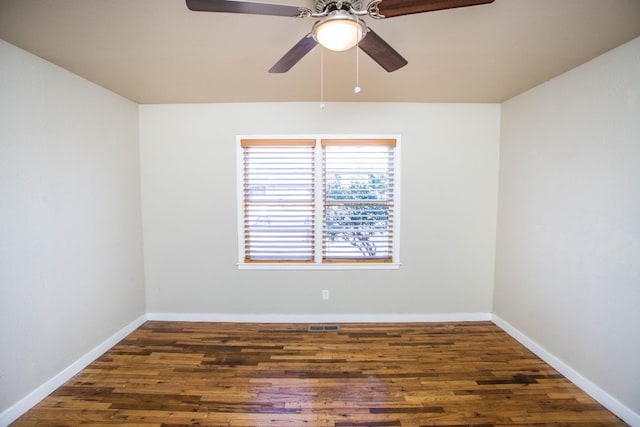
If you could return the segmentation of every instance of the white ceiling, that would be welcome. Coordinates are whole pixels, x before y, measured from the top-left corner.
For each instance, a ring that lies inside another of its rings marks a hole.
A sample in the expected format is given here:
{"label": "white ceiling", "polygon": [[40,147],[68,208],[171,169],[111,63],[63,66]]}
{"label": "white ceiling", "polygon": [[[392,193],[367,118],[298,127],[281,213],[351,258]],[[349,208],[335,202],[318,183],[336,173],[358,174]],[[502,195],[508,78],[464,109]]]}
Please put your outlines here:
{"label": "white ceiling", "polygon": [[[184,0],[0,0],[0,38],[35,54],[134,101],[144,103],[320,101],[321,47],[316,47],[286,74],[270,74],[266,71],[310,30],[314,20],[293,18],[188,11]],[[496,0],[492,4],[376,20],[367,19],[367,24],[408,60],[408,66],[389,74],[363,53],[359,54],[359,95],[353,92],[356,82],[356,49],[340,53],[324,51],[324,100],[351,102],[502,102],[640,35],[640,0]],[[311,7],[311,0],[278,0],[270,2]]]}

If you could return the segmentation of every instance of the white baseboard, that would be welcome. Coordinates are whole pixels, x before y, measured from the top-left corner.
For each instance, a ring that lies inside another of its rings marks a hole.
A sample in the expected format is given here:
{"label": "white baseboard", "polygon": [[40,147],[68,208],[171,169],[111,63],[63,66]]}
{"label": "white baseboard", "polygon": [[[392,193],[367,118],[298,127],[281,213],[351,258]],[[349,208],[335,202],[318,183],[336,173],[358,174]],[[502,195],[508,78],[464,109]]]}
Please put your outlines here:
{"label": "white baseboard", "polygon": [[511,336],[555,369],[613,413],[631,426],[640,427],[640,415],[636,413],[620,402],[576,371],[571,367],[525,335],[513,326],[498,316],[493,313],[492,321]]}
{"label": "white baseboard", "polygon": [[169,321],[214,322],[255,323],[396,323],[429,322],[491,321],[491,313],[454,313],[432,314],[319,314],[315,315],[297,314],[229,314],[189,313],[147,313],[147,320]]}
{"label": "white baseboard", "polygon": [[0,426],[7,426],[18,418],[54,391],[124,338],[144,323],[147,319],[146,315],[142,315],[110,337],[59,373],[0,414]]}

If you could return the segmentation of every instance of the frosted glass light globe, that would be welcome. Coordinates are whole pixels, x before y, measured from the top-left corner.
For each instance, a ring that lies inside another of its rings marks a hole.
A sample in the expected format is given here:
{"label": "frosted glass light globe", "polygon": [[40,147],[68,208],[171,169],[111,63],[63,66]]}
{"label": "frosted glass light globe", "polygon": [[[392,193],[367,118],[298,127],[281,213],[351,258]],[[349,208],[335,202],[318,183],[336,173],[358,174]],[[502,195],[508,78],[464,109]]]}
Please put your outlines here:
{"label": "frosted glass light globe", "polygon": [[355,46],[366,34],[366,27],[363,22],[343,11],[338,11],[336,14],[316,23],[313,28],[313,36],[320,44],[328,49],[335,51],[342,51],[347,50]]}

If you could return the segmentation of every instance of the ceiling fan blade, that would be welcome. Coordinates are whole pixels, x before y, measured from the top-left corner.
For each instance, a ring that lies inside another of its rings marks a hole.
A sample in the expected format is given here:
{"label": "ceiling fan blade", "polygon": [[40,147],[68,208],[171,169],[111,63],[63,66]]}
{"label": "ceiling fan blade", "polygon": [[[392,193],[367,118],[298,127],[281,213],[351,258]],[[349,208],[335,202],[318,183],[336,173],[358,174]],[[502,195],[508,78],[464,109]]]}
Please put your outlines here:
{"label": "ceiling fan blade", "polygon": [[193,11],[219,12],[248,14],[267,15],[293,17],[299,17],[301,12],[301,8],[296,6],[241,1],[227,0],[186,0],[187,7]]}
{"label": "ceiling fan blade", "polygon": [[273,66],[269,69],[269,73],[284,73],[288,71],[306,55],[311,50],[318,44],[311,34],[308,34],[295,45]]}
{"label": "ceiling fan blade", "polygon": [[374,32],[369,27],[369,29],[366,35],[359,43],[359,47],[388,72],[394,71],[404,66],[409,62],[404,58],[394,49]]}
{"label": "ceiling fan blade", "polygon": [[419,13],[470,6],[492,3],[495,0],[382,0],[378,7],[380,14],[386,17],[391,17]]}

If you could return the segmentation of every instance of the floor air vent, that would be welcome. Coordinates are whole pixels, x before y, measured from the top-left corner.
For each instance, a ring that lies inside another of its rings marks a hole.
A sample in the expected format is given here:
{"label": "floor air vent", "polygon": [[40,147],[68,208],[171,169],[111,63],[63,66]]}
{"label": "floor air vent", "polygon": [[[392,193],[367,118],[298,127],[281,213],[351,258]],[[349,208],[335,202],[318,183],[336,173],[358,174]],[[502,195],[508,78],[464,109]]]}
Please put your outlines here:
{"label": "floor air vent", "polygon": [[320,332],[335,331],[339,331],[339,325],[309,325],[308,327],[308,331],[311,332]]}

